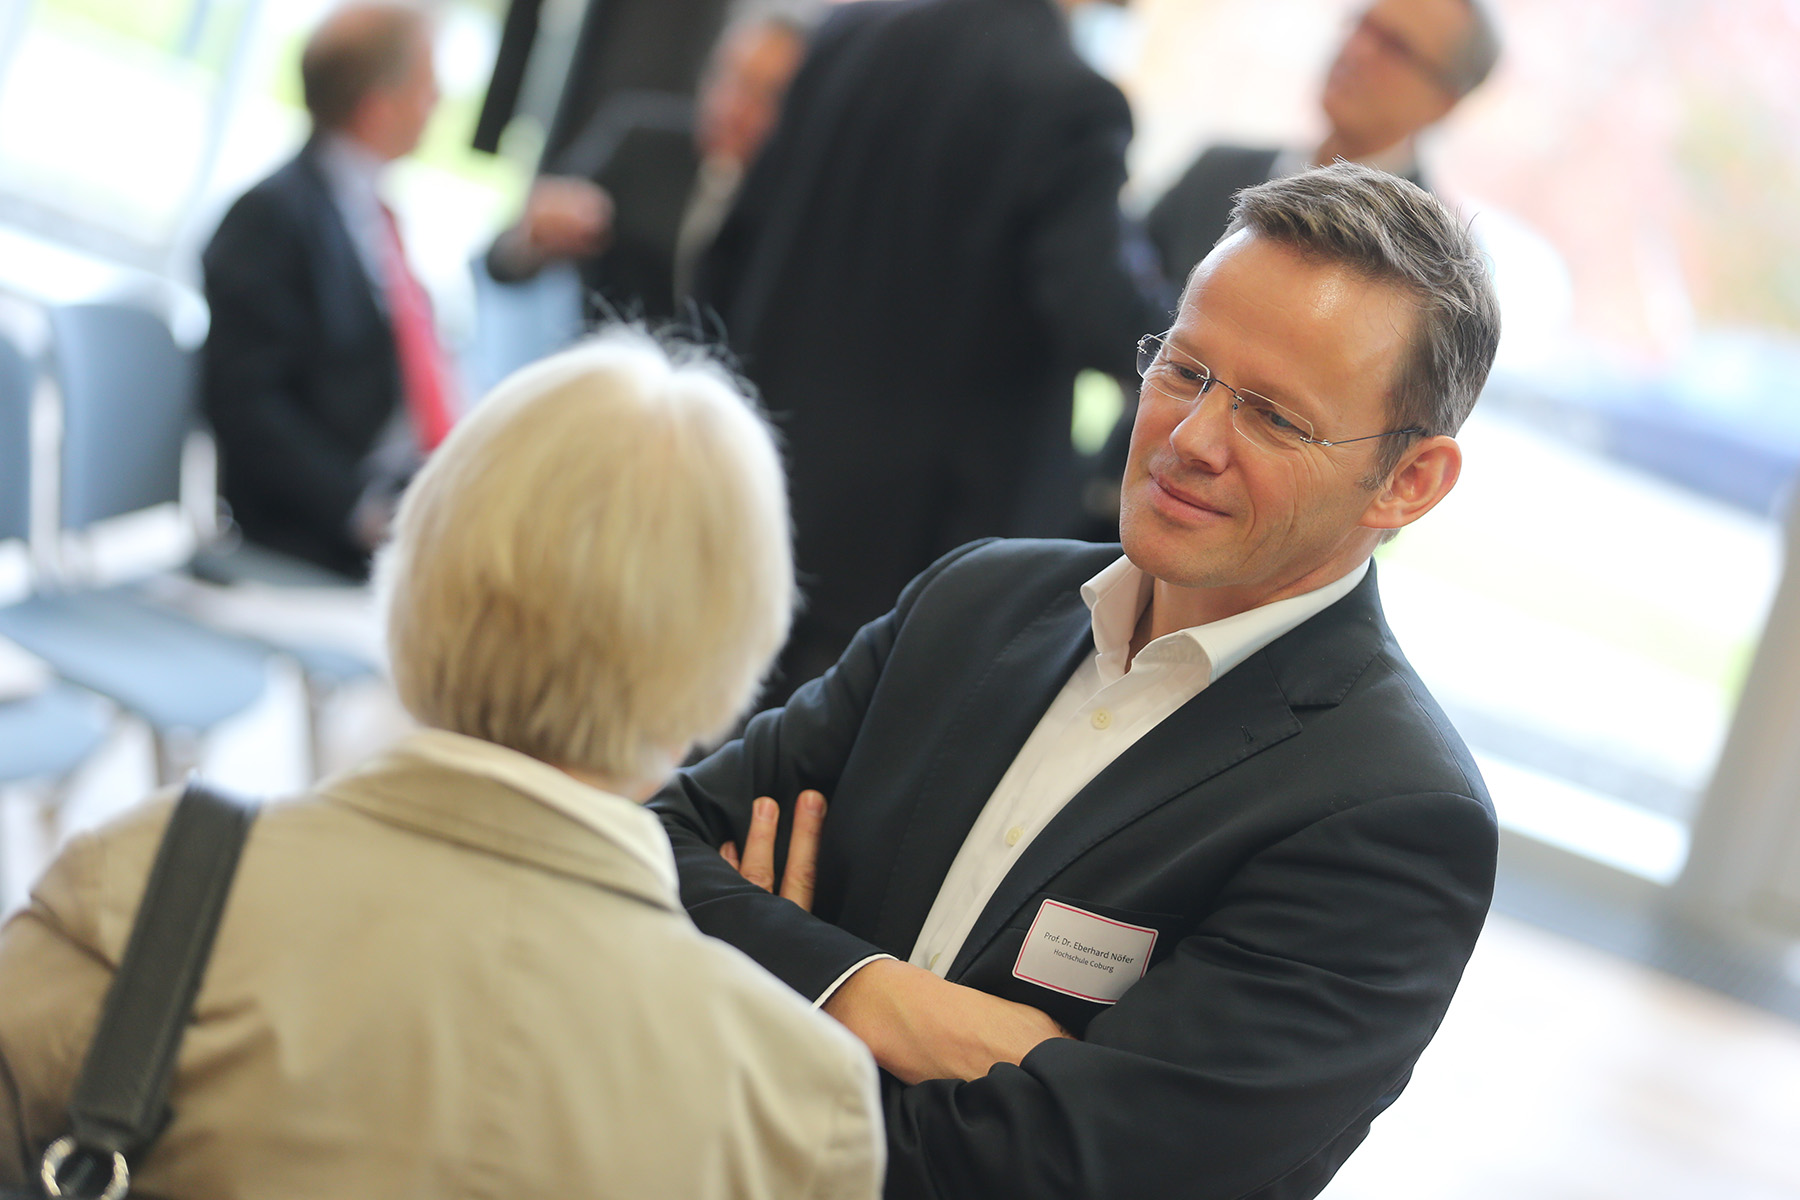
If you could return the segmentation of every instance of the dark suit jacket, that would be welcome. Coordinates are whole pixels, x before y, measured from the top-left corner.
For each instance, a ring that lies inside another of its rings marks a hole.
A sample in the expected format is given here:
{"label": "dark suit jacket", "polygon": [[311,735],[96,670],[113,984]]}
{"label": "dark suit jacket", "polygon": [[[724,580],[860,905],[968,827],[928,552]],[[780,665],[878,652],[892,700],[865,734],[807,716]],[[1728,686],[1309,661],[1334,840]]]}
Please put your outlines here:
{"label": "dark suit jacket", "polygon": [[[1156,248],[1167,276],[1183,281],[1194,266],[1210,252],[1229,224],[1236,191],[1268,181],[1280,149],[1220,144],[1208,148],[1156,202],[1145,219],[1145,231]],[[1426,186],[1416,170],[1403,177],[1420,186]]]}
{"label": "dark suit jacket", "polygon": [[[1492,889],[1497,837],[1491,806],[1468,753],[1399,651],[1382,618],[1373,573],[1348,596],[1240,664],[1150,732],[1082,789],[1027,848],[980,915],[947,978],[1048,1011],[1082,1039],[1053,1041],[973,1082],[883,1083],[891,1152],[888,1197],[1311,1198],[1398,1093],[1442,1016],[1482,925]],[[1082,656],[1093,653],[1090,618],[1077,589],[1119,550],[1076,543],[1012,541],[961,549],[910,584],[894,611],[863,629],[836,668],[666,788],[655,801],[676,846],[684,900],[699,928],[737,945],[809,998],[875,951],[907,957],[962,841],[1022,744]],[[1011,974],[1041,901],[1051,898],[1159,931],[1149,972],[1110,1008],[1054,993]],[[829,798],[813,916],[738,879],[712,847],[745,836],[753,796],[791,797],[810,786]]]}
{"label": "dark suit jacket", "polygon": [[222,491],[248,538],[352,576],[366,572],[366,552],[354,544],[348,530],[350,515],[365,486],[362,462],[400,402],[400,379],[391,329],[314,157],[311,143],[293,160],[241,197],[227,213],[203,255],[204,283],[212,321],[202,358],[202,405],[218,439]]}
{"label": "dark suit jacket", "polygon": [[731,345],[786,436],[799,563],[808,597],[795,642],[816,639],[827,667],[860,625],[888,608],[908,580],[946,550],[982,534],[1062,532],[1076,508],[1069,429],[1073,377],[1088,366],[1130,377],[1136,337],[1168,323],[1160,295],[1129,268],[1118,198],[1132,123],[1123,95],[1080,61],[1050,0],[873,0],[838,8],[821,28],[788,94],[779,126],[751,171],[699,275],[697,294],[722,315]]}
{"label": "dark suit jacket", "polygon": [[591,313],[596,316],[620,315],[666,321],[678,313],[674,287],[675,260],[680,231],[700,165],[691,130],[639,126],[625,132],[617,151],[591,176],[614,197],[615,209],[611,246],[601,256],[580,263]]}
{"label": "dark suit jacket", "polygon": [[[613,98],[548,169],[551,174],[589,178],[608,192],[614,205],[611,239],[604,252],[576,263],[585,289],[584,306],[590,319],[626,318],[665,322],[678,314],[673,277],[680,231],[701,164],[694,140],[692,102],[662,93],[625,92]],[[497,242],[485,259],[490,277],[503,284],[529,278],[509,268]]]}

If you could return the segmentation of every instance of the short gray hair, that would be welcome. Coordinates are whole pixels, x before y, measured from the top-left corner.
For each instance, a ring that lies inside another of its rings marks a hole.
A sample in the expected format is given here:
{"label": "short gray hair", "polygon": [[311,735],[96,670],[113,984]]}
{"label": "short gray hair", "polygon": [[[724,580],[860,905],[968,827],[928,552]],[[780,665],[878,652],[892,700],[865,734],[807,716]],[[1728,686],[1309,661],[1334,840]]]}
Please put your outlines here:
{"label": "short gray hair", "polygon": [[[1481,394],[1497,348],[1500,328],[1499,306],[1486,261],[1468,232],[1439,200],[1409,181],[1369,167],[1342,161],[1238,192],[1227,237],[1243,229],[1290,247],[1308,258],[1345,265],[1367,279],[1396,286],[1419,308],[1408,361],[1403,364],[1388,405],[1394,428],[1419,427],[1428,435],[1455,434]],[[1406,450],[1406,439],[1386,438],[1375,476],[1386,478]]]}
{"label": "short gray hair", "polygon": [[1467,95],[1485,81],[1499,60],[1501,49],[1501,40],[1496,19],[1486,0],[1463,0],[1470,16],[1470,25],[1463,39],[1454,50],[1443,71],[1443,82],[1459,97]]}
{"label": "short gray hair", "polygon": [[771,429],[724,370],[694,353],[676,358],[641,331],[614,330],[525,368],[503,382],[453,430],[409,487],[378,569],[395,684],[404,706],[424,724],[500,744],[554,765],[581,769],[617,783],[659,781],[694,742],[723,732],[747,706],[786,635],[795,599],[785,481]]}

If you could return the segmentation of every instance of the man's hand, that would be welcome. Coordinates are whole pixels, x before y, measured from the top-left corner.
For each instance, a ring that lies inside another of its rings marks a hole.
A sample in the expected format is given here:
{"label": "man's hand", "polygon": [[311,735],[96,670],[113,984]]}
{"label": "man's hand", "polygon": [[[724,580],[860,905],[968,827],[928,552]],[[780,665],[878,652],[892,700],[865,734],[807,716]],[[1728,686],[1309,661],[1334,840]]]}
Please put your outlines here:
{"label": "man's hand", "polygon": [[495,247],[497,277],[529,277],[552,261],[587,258],[602,252],[612,240],[614,205],[608,192],[586,179],[547,175],[534,182],[519,221],[500,236]]}
{"label": "man's hand", "polygon": [[885,958],[860,967],[826,1002],[822,1008],[867,1044],[879,1065],[908,1084],[936,1078],[981,1079],[998,1062],[1017,1064],[1035,1047],[1048,1039],[1072,1036],[1039,1010],[949,982],[924,969]]}
{"label": "man's hand", "polygon": [[[822,1007],[869,1046],[879,1065],[909,1084],[936,1078],[980,1079],[998,1062],[1018,1063],[1031,1049],[1047,1039],[1071,1036],[1041,1011],[941,979],[930,972],[902,962],[884,959],[866,964],[841,985]],[[818,842],[827,804],[821,793],[808,789],[797,796],[786,864],[779,893],[810,912],[816,871]],[[748,881],[774,892],[774,852],[780,808],[767,796],[756,799],[742,854],[732,841],[720,846],[721,856]]]}
{"label": "man's hand", "polygon": [[[810,913],[816,875],[818,844],[826,807],[825,799],[819,791],[808,789],[800,793],[796,801],[787,858],[779,893]],[[774,853],[779,815],[777,803],[766,795],[754,801],[751,822],[741,856],[735,843],[728,841],[720,847],[721,856],[748,881],[768,891],[774,891]]]}

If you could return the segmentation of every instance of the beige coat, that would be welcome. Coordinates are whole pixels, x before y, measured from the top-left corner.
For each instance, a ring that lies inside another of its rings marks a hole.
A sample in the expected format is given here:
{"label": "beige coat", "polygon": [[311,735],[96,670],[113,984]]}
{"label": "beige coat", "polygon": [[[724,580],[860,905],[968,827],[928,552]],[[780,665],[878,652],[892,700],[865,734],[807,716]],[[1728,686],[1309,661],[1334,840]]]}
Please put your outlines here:
{"label": "beige coat", "polygon": [[[133,1179],[134,1192],[190,1200],[265,1197],[287,1200],[427,1197],[828,1198],[877,1196],[884,1155],[873,1065],[857,1041],[735,950],[697,933],[659,873],[593,829],[497,782],[401,750],[302,799],[269,807],[254,826],[177,1068],[173,1122]],[[63,1111],[170,808],[165,797],[68,846],[35,890],[31,904],[0,929],[0,1183],[20,1183],[31,1151],[64,1131]]]}

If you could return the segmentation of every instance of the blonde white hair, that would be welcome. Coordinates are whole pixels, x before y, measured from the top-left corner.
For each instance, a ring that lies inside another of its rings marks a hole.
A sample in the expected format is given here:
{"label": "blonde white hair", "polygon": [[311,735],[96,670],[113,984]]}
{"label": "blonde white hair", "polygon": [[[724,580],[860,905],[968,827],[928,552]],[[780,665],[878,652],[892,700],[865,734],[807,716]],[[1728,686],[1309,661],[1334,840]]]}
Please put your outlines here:
{"label": "blonde white hair", "polygon": [[543,761],[620,781],[655,781],[693,742],[723,732],[748,705],[789,628],[795,597],[785,480],[770,428],[723,369],[696,356],[679,362],[641,331],[617,330],[593,338],[509,376],[453,430],[409,487],[378,569],[395,684],[405,707],[424,724],[500,744]]}

